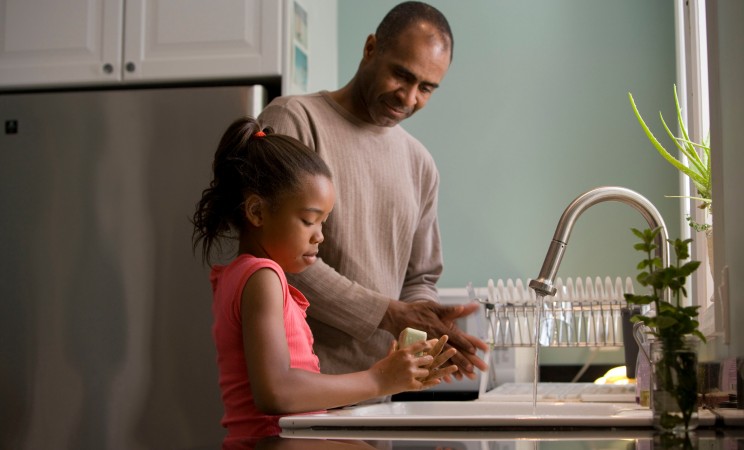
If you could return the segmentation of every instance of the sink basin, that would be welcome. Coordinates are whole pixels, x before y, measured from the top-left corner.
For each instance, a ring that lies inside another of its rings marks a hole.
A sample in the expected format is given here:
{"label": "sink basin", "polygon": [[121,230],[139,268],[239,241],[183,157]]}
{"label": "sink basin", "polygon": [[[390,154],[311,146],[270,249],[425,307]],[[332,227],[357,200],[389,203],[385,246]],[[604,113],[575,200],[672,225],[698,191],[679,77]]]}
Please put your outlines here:
{"label": "sink basin", "polygon": [[511,417],[520,416],[532,417],[589,415],[594,416],[612,416],[624,411],[636,411],[641,409],[633,404],[563,402],[549,403],[541,402],[535,406],[530,402],[501,402],[467,401],[465,402],[399,402],[371,405],[367,407],[351,408],[345,411],[353,416],[382,415],[423,415],[446,416],[452,415],[459,416],[507,416]]}
{"label": "sink basin", "polygon": [[[576,402],[556,403],[540,402],[534,412],[532,402],[487,402],[474,400],[458,402],[451,401],[395,402],[349,407],[317,414],[294,415],[281,418],[278,424],[285,429],[340,427],[369,429],[445,427],[452,428],[513,427],[562,427],[573,428],[596,427],[647,427],[652,425],[651,411],[631,403],[590,403]],[[706,420],[701,410],[700,419],[701,426]]]}

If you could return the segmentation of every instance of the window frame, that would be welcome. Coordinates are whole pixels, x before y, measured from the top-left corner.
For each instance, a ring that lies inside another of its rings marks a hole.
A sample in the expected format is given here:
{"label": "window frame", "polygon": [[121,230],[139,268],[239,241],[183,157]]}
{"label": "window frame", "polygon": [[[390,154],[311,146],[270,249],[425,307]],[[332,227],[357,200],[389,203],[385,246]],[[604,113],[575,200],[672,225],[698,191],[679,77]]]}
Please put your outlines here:
{"label": "window frame", "polygon": [[[705,0],[675,0],[675,24],[677,63],[677,89],[680,106],[690,139],[695,142],[709,141],[710,118],[706,16],[706,7]],[[689,225],[687,216],[697,223],[713,224],[709,211],[698,208],[698,201],[688,198],[695,195],[695,189],[687,176],[680,173],[681,234],[683,239],[692,238],[691,258],[702,262],[700,268],[688,282],[689,303],[700,305],[700,331],[709,338],[715,335],[721,330],[722,325],[716,321],[714,296],[715,290],[708,247],[713,243],[708,239],[706,233],[693,230]]]}

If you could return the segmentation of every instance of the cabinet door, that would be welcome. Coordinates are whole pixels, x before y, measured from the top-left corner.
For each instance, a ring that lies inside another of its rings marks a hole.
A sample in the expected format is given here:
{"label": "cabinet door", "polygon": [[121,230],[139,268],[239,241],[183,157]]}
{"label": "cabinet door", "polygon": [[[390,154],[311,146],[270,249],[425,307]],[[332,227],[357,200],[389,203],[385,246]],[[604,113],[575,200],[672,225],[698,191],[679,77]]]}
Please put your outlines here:
{"label": "cabinet door", "polygon": [[220,79],[271,76],[281,76],[282,1],[273,0],[127,0],[123,77],[126,82]]}
{"label": "cabinet door", "polygon": [[121,76],[121,62],[123,7],[123,0],[0,0],[0,83],[0,87],[33,87],[73,85],[104,81],[119,81]]}

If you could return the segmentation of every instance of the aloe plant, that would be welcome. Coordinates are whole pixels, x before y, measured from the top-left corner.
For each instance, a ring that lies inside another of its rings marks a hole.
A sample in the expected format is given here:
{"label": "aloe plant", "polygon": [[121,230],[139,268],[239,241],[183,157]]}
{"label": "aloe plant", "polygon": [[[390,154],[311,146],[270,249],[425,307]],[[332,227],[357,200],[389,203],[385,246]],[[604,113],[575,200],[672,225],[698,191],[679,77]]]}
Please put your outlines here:
{"label": "aloe plant", "polygon": [[[712,203],[710,146],[706,137],[701,144],[691,141],[683,120],[675,84],[674,95],[678,122],[682,137],[677,137],[671,132],[662,115],[659,111],[661,122],[668,135],[682,154],[686,156],[687,164],[679,160],[667,151],[651,131],[643,119],[634,101],[632,94],[628,93],[629,98],[636,117],[651,143],[666,160],[680,171],[689,177],[697,191],[698,197],[688,197],[701,201],[700,209],[711,208]],[[702,155],[697,151],[702,149]]]}

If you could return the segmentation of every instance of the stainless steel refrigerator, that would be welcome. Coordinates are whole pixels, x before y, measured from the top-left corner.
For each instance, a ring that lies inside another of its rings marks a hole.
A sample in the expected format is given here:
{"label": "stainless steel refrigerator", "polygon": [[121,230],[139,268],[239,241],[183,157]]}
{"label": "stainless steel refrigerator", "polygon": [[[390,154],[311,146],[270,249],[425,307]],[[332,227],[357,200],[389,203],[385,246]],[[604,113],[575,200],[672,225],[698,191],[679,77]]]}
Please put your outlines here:
{"label": "stainless steel refrigerator", "polygon": [[219,424],[222,413],[211,333],[211,294],[207,269],[192,252],[190,215],[209,179],[212,157],[222,133],[239,115],[257,115],[267,99],[262,86],[246,86],[0,94],[0,216],[0,448],[28,449],[51,448],[59,449],[218,448],[224,433]]}

